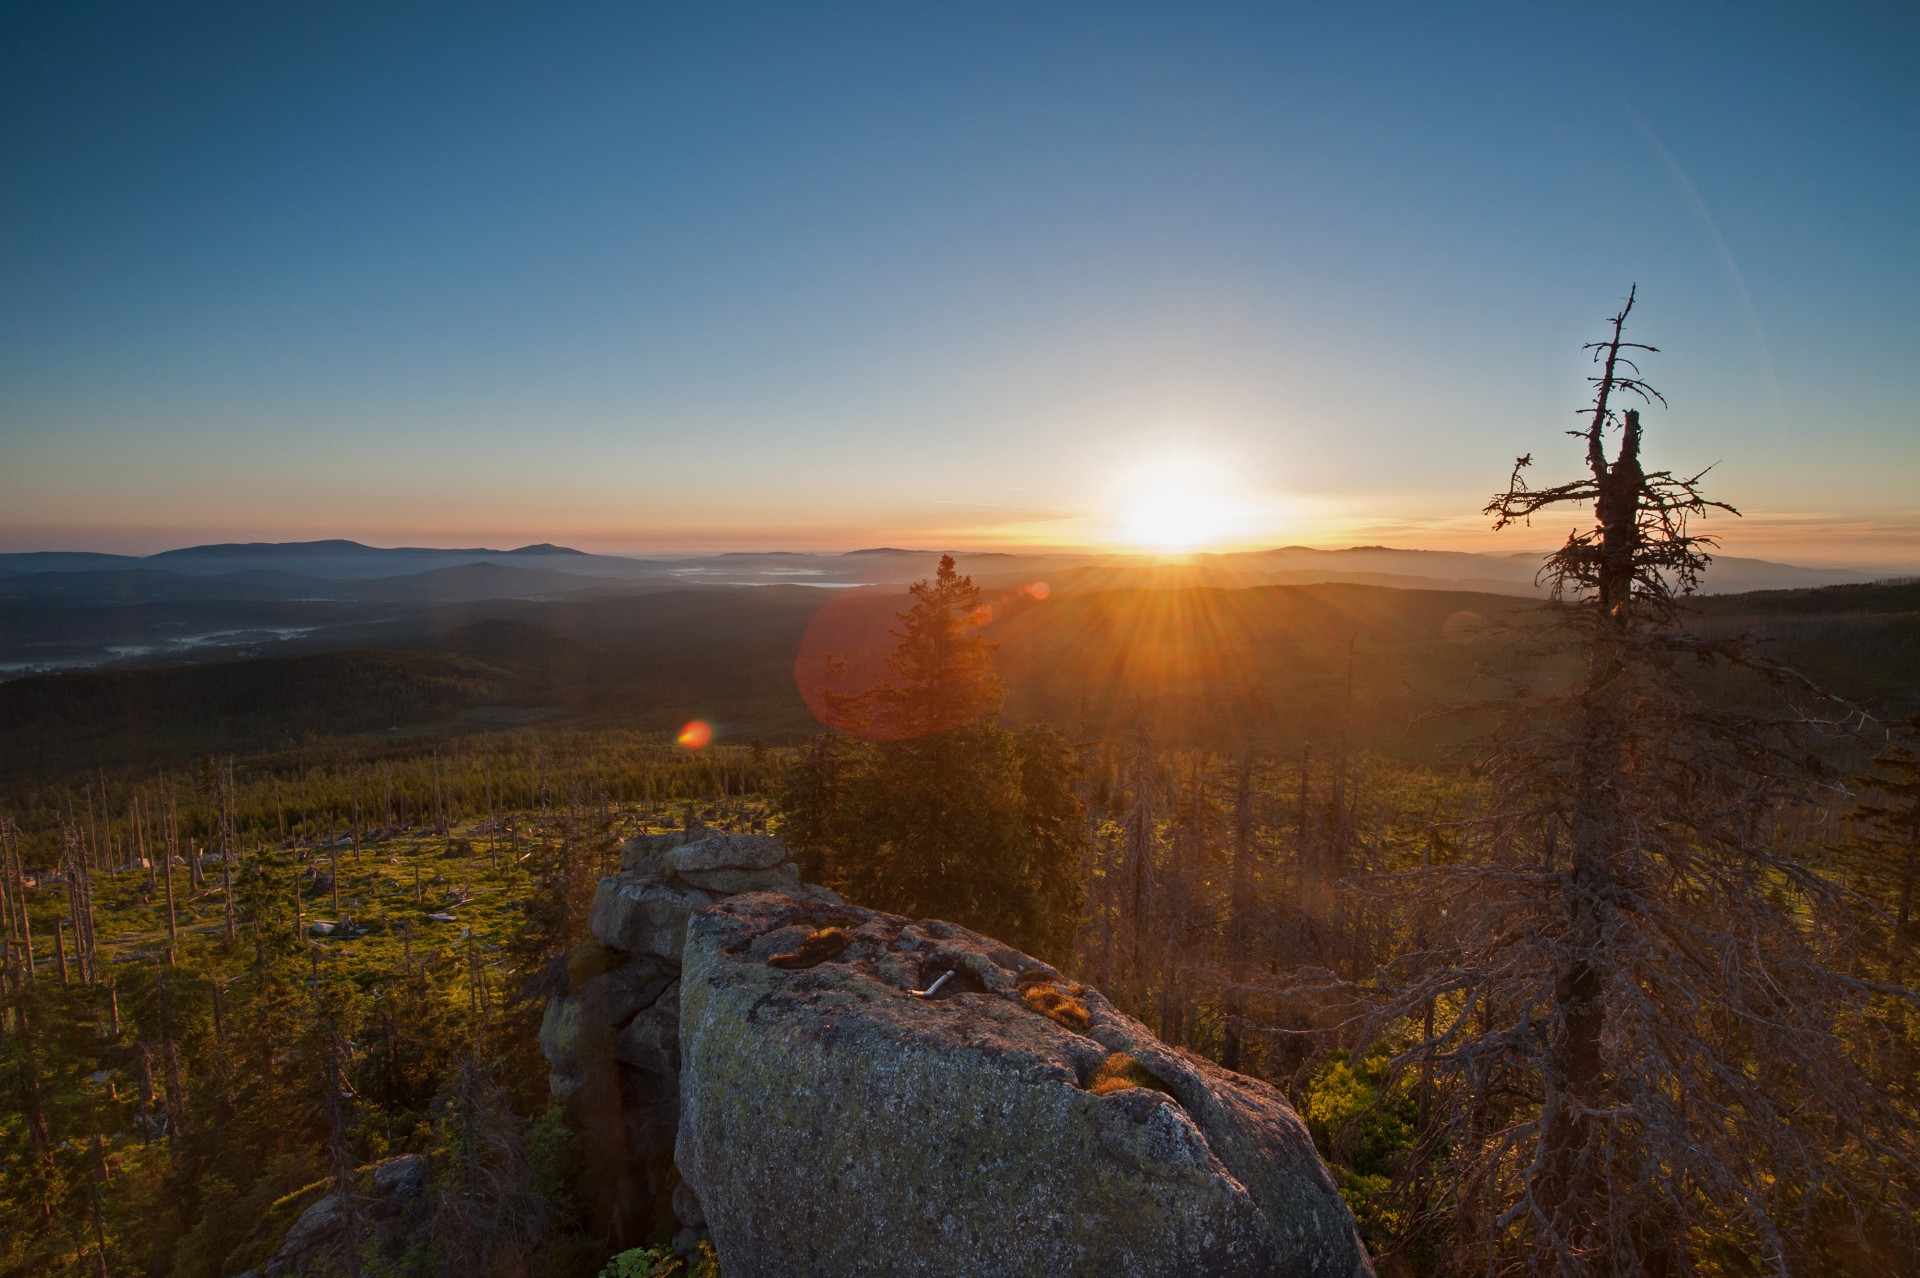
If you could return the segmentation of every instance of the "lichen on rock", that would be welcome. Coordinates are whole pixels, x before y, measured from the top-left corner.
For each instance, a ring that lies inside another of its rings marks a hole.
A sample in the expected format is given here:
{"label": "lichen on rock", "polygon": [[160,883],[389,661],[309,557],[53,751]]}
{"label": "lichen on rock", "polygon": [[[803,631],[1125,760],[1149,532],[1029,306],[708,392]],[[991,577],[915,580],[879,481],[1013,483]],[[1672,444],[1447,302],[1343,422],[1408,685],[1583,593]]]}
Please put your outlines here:
{"label": "lichen on rock", "polygon": [[[813,1274],[1177,1275],[1310,1275],[1346,1278],[1371,1272],[1348,1213],[1300,1122],[1274,1089],[1162,1044],[1091,989],[1075,992],[1056,974],[1020,982],[1037,961],[952,925],[839,907],[829,915],[815,898],[764,892],[734,897],[695,913],[688,926],[680,990],[681,1097],[676,1164],[699,1203],[725,1272],[777,1278]],[[831,925],[849,938],[834,960],[794,971],[765,961]],[[1028,1007],[1028,991],[1047,990],[1082,1007],[1085,1021],[1074,1029]],[[910,995],[945,970],[956,979],[930,998]]]}
{"label": "lichen on rock", "polygon": [[1096,992],[1006,945],[938,920],[911,920],[849,906],[828,890],[803,885],[778,839],[699,831],[629,841],[619,874],[601,881],[589,917],[596,944],[577,953],[567,990],[550,1000],[540,1034],[555,1096],[566,1098],[607,1176],[602,1215],[611,1235],[708,1228],[727,1273],[762,1275],[991,1273],[996,1275],[1279,1274],[1350,1278],[1371,1272],[1348,1213],[1300,1122],[1274,1090],[1160,1043]]}

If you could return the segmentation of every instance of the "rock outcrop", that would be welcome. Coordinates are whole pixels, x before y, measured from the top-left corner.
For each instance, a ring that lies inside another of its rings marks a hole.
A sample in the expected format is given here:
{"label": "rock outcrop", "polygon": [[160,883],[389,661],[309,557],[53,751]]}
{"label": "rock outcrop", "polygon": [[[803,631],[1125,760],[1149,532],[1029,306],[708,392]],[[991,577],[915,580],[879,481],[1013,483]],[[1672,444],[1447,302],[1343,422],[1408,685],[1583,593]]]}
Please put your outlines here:
{"label": "rock outcrop", "polygon": [[[678,1168],[697,1196],[725,1272],[771,1278],[817,1274],[1172,1275],[1370,1275],[1350,1216],[1300,1121],[1274,1089],[1162,1044],[1100,996],[1021,953],[960,928],[773,893],[736,897],[693,915],[686,937],[679,1005],[682,1050]],[[850,938],[837,955],[799,970],[770,964],[830,926]],[[933,995],[916,997],[946,973],[953,973]]]}
{"label": "rock outcrop", "polygon": [[863,910],[799,881],[783,845],[770,837],[713,834],[633,840],[594,898],[591,919],[604,970],[578,969],[570,992],[549,1002],[542,1034],[553,1092],[575,1106],[594,1166],[610,1167],[608,1224],[633,1242],[678,1228],[709,1232],[727,1275],[876,1274],[1358,1276],[1372,1273],[1347,1211],[1299,1120],[1274,1089],[1162,1044],[1100,996],[1032,958],[956,926]]}
{"label": "rock outcrop", "polygon": [[[373,1165],[356,1195],[363,1240],[370,1240],[379,1256],[390,1263],[397,1262],[423,1228],[429,1167],[426,1157],[408,1154]],[[257,1270],[246,1270],[237,1278],[298,1278],[311,1272],[340,1272],[340,1256],[347,1237],[347,1218],[338,1192],[326,1195],[307,1207],[288,1229],[273,1257]]]}
{"label": "rock outcrop", "polygon": [[839,901],[825,889],[803,888],[786,845],[772,836],[696,831],[631,839],[623,848],[621,872],[600,881],[588,917],[597,952],[574,956],[568,990],[547,1002],[540,1037],[552,1094],[569,1104],[581,1132],[589,1165],[608,1170],[596,1183],[600,1222],[613,1239],[632,1245],[680,1226],[699,1226],[698,1204],[677,1187],[673,1164],[680,1085],[679,1002],[680,955],[691,913],[736,892],[778,888],[798,891],[819,904]]}

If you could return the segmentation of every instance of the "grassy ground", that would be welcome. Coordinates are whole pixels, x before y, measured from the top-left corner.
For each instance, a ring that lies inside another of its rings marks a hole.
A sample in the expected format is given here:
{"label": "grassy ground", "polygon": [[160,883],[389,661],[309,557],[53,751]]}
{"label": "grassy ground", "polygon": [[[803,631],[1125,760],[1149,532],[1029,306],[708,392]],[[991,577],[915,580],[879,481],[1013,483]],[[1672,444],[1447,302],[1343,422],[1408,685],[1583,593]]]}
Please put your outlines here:
{"label": "grassy ground", "polygon": [[[326,845],[289,844],[246,851],[235,861],[235,875],[250,865],[265,866],[268,885],[278,885],[288,925],[297,917],[300,937],[342,975],[381,972],[406,963],[409,950],[442,948],[473,937],[492,950],[508,937],[532,883],[526,864],[540,846],[550,847],[564,836],[559,816],[519,811],[493,822],[471,821],[440,829],[418,827],[365,831],[356,848],[350,835]],[[169,939],[167,892],[163,870],[156,865],[151,873],[139,868],[94,873],[96,927],[104,964],[162,961]],[[176,944],[184,947],[225,935],[227,912],[220,865],[209,856],[196,887],[185,863],[172,867]],[[680,828],[685,813],[635,805],[610,812],[611,841],[582,853],[594,878],[618,869],[618,842],[636,835]],[[46,880],[31,896],[36,962],[43,978],[56,970],[55,923],[67,917],[66,893],[58,880]],[[706,807],[701,818],[723,828],[746,828],[766,818],[765,801],[754,797]],[[351,919],[362,935],[317,934],[313,926]],[[67,934],[69,964],[76,963]]]}
{"label": "grassy ground", "polygon": [[[224,1258],[262,1261],[295,1218],[331,1184],[313,1113],[313,1062],[295,1063],[326,1005],[345,1009],[346,1067],[355,1080],[351,1118],[353,1159],[359,1165],[448,1139],[421,1099],[395,1106],[373,1061],[382,1018],[400,1016],[408,1068],[448,1075],[427,1084],[444,1091],[461,1055],[483,1052],[502,1080],[524,1080],[529,1120],[545,1106],[545,1070],[526,1011],[527,981],[526,908],[565,847],[581,894],[617,866],[622,839],[682,826],[689,807],[608,804],[593,809],[517,810],[495,819],[366,831],[327,843],[289,842],[249,846],[230,868],[239,926],[227,939],[227,889],[217,860],[204,860],[199,885],[184,862],[172,866],[172,929],[165,870],[126,867],[92,872],[99,981],[84,984],[64,882],[42,870],[28,897],[37,981],[8,1000],[31,1006],[31,1036],[10,1033],[10,1077],[31,1078],[53,1151],[30,1157],[27,1109],[7,1097],[0,1114],[0,1273],[93,1273],[90,1184],[104,1165],[102,1208],[109,1253],[121,1260],[142,1256],[171,1274],[225,1274]],[[182,1148],[143,1129],[137,1116],[167,1111],[166,1051],[154,1014],[167,1004],[181,1046],[188,1139]],[[764,825],[764,799],[738,798],[694,806],[694,814],[722,830]],[[287,1131],[278,1162],[228,1166],[222,1149],[258,1146],[262,1127]],[[283,974],[276,997],[255,968],[260,935],[275,941],[271,966]],[[225,1123],[256,1137],[227,1144],[209,1126]],[[234,1036],[275,1038],[262,1058]],[[314,932],[351,917],[357,934]],[[226,1007],[228,1046],[219,1046],[221,1000]],[[24,1010],[8,1030],[29,1025]]]}

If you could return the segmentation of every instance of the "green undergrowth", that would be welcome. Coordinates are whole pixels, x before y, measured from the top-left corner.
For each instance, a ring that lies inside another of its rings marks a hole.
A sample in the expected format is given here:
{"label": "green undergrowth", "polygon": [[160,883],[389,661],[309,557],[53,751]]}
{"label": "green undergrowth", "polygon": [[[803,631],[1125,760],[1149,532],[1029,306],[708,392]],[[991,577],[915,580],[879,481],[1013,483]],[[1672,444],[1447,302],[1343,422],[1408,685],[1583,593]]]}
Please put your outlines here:
{"label": "green undergrowth", "polygon": [[684,1257],[667,1248],[653,1247],[629,1250],[615,1255],[601,1273],[599,1278],[720,1278],[720,1270],[716,1253],[710,1241],[702,1239]]}
{"label": "green undergrowth", "polygon": [[1420,1116],[1416,1088],[1407,1078],[1390,1076],[1387,1049],[1364,1055],[1344,1053],[1325,1061],[1308,1080],[1300,1111],[1366,1241],[1374,1247],[1402,1231],[1408,1206],[1395,1195],[1396,1178],[1414,1145]]}
{"label": "green undergrowth", "polygon": [[[90,981],[75,947],[66,884],[50,880],[28,894],[36,975],[6,992],[0,1078],[0,1274],[97,1274],[102,1236],[110,1272],[172,1278],[219,1278],[262,1265],[300,1214],[331,1191],[330,1092],[337,1096],[349,1158],[362,1171],[398,1154],[428,1154],[435,1168],[464,1148],[467,1123],[484,1119],[485,1182],[515,1183],[513,1210],[472,1212],[473,1220],[511,1222],[533,1278],[592,1278],[608,1255],[577,1133],[549,1099],[538,1033],[547,975],[577,952],[587,968],[605,964],[585,931],[585,909],[600,876],[617,870],[621,839],[682,824],[685,805],[609,804],[598,810],[533,810],[383,831],[326,843],[246,841],[228,874],[209,860],[197,885],[187,865],[172,866],[172,934],[165,869],[97,867],[91,873],[97,964]],[[751,824],[761,810],[738,797],[729,807],[701,805],[692,814],[722,826]],[[313,925],[352,918],[356,935],[315,935]],[[412,1254],[400,1271],[443,1272],[438,1260]],[[43,1124],[52,1148],[36,1146],[33,1124]]]}

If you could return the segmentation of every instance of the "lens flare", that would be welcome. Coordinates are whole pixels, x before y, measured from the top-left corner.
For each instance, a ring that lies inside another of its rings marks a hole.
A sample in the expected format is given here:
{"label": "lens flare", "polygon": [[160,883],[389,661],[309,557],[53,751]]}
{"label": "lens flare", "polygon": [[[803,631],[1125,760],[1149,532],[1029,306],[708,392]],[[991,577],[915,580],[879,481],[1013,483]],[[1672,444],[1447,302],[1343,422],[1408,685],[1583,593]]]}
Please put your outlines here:
{"label": "lens flare", "polygon": [[713,730],[710,724],[700,719],[695,719],[688,722],[681,730],[676,739],[681,746],[691,750],[697,750],[709,744],[713,736]]}
{"label": "lens flare", "polygon": [[1043,601],[1049,597],[1050,591],[1048,583],[1044,581],[1036,581],[1022,588],[1022,592],[1035,601]]}

